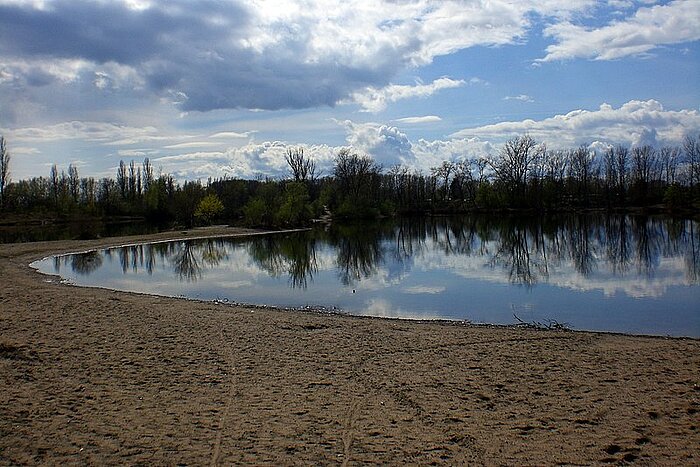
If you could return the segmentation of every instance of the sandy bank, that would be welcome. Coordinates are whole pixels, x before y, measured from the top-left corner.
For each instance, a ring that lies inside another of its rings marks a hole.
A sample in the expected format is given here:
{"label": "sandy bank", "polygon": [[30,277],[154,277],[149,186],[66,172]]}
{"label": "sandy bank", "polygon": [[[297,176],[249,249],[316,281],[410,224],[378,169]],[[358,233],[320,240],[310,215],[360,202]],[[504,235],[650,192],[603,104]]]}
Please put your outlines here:
{"label": "sandy bank", "polygon": [[[67,286],[35,273],[26,264],[51,253],[146,240],[146,236],[117,239],[0,245],[0,464],[44,463],[145,464],[331,464],[386,463],[585,464],[628,461],[657,464],[698,465],[700,456],[700,340],[462,326],[247,309],[207,303]],[[149,240],[233,233],[229,228],[203,231],[174,232],[148,236]]]}

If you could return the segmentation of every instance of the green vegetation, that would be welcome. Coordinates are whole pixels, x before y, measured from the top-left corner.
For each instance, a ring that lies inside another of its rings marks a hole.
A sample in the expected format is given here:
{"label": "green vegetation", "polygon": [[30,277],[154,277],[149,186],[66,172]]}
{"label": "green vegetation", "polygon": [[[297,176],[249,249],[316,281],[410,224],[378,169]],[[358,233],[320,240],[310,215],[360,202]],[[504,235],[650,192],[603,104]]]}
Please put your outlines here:
{"label": "green vegetation", "polygon": [[507,141],[498,155],[490,159],[445,161],[426,174],[400,165],[384,169],[368,156],[342,149],[336,157],[331,176],[318,177],[315,162],[300,149],[288,151],[286,158],[290,171],[289,179],[244,180],[224,178],[203,182],[189,181],[179,185],[169,174],[154,175],[150,161],[146,158],[142,164],[120,162],[115,178],[81,178],[73,164],[65,171],[52,166],[49,176],[11,182],[9,178],[10,157],[4,138],[0,137],[0,206],[4,218],[20,215],[43,219],[128,216],[186,226],[211,224],[216,221],[242,224],[259,227],[289,227],[307,225],[313,219],[332,215],[335,219],[374,218],[398,214],[422,214],[504,210],[535,211],[575,211],[593,209],[663,208],[671,210],[696,210],[700,204],[700,137],[687,137],[681,147],[612,147],[596,155],[585,146],[574,149],[550,151],[526,134]]}

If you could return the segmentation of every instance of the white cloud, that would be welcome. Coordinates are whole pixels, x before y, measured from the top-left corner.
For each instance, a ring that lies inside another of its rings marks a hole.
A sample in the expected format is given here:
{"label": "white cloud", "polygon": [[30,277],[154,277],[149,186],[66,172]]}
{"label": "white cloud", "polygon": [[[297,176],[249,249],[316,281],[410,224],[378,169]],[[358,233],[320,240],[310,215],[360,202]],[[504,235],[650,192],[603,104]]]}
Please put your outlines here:
{"label": "white cloud", "polygon": [[517,135],[528,133],[532,137],[553,147],[574,147],[584,143],[594,141],[632,145],[649,136],[649,132],[653,130],[657,142],[664,144],[678,144],[687,133],[700,130],[700,112],[696,110],[665,110],[659,101],[652,100],[642,101],[632,100],[616,108],[604,103],[596,110],[575,110],[563,115],[558,115],[538,121],[530,119],[512,122],[505,122],[462,130],[452,134],[453,138],[477,137],[499,142]]}
{"label": "white cloud", "polygon": [[227,131],[225,132],[220,132],[213,134],[208,137],[213,138],[218,138],[237,139],[241,139],[250,137],[254,133],[253,131],[243,132],[239,132]]}
{"label": "white cloud", "polygon": [[163,147],[166,149],[176,149],[197,148],[217,146],[219,146],[222,144],[219,142],[205,141],[190,141],[192,142],[187,142],[172,144]]}
{"label": "white cloud", "polygon": [[444,292],[447,288],[443,286],[428,286],[426,285],[422,286],[415,286],[405,287],[403,290],[404,293],[411,294],[438,294]]}
{"label": "white cloud", "polygon": [[394,121],[398,123],[409,124],[416,124],[433,123],[443,121],[439,116],[431,115],[426,116],[406,117],[397,119]]}
{"label": "white cloud", "polygon": [[645,54],[660,46],[700,40],[700,3],[696,0],[677,0],[664,5],[657,5],[639,8],[633,16],[620,21],[614,21],[602,28],[589,28],[568,22],[555,23],[545,29],[545,35],[554,38],[556,43],[546,47],[547,55],[538,61],[542,62],[580,58],[600,60],[611,60],[633,55]]}
{"label": "white cloud", "polygon": [[74,139],[97,142],[109,142],[118,139],[126,138],[136,141],[157,137],[158,131],[155,127],[136,127],[100,122],[71,121],[40,127],[31,127],[12,129],[3,129],[2,132],[7,134],[13,139],[20,141],[44,142],[61,140]]}
{"label": "white cloud", "polygon": [[251,142],[241,147],[230,148],[223,151],[196,152],[168,155],[153,160],[163,165],[164,170],[174,175],[179,179],[193,179],[228,176],[236,178],[253,178],[260,175],[281,178],[289,175],[285,157],[288,147],[303,148],[305,154],[316,161],[318,169],[329,174],[333,159],[340,148],[321,145],[292,144],[278,141],[257,143]]}
{"label": "white cloud", "polygon": [[414,157],[412,149],[412,145],[406,134],[402,132],[396,127],[387,125],[372,123],[356,123],[348,120],[340,123],[346,128],[347,134],[347,141],[353,148],[369,155],[373,156],[376,161],[386,167],[398,164],[403,164],[412,165]]}
{"label": "white cloud", "polygon": [[469,79],[468,83],[471,85],[476,85],[489,86],[490,84],[489,82],[477,77],[473,77]]}
{"label": "white cloud", "polygon": [[507,96],[502,99],[508,101],[513,100],[530,103],[534,102],[534,99],[528,95],[522,94],[514,96]]}
{"label": "white cloud", "polygon": [[444,161],[473,160],[493,155],[498,152],[498,148],[489,141],[474,137],[472,138],[457,138],[449,140],[437,140],[429,141],[424,139],[420,139],[413,144],[412,147],[415,158],[414,166],[421,170],[426,171],[433,167],[440,165]]}
{"label": "white cloud", "polygon": [[442,77],[429,84],[403,85],[390,85],[381,89],[372,87],[368,87],[361,91],[353,93],[352,100],[363,106],[363,111],[370,112],[378,112],[384,110],[387,106],[387,104],[401,100],[415,97],[422,98],[428,97],[440,90],[460,87],[464,85],[466,81]]}

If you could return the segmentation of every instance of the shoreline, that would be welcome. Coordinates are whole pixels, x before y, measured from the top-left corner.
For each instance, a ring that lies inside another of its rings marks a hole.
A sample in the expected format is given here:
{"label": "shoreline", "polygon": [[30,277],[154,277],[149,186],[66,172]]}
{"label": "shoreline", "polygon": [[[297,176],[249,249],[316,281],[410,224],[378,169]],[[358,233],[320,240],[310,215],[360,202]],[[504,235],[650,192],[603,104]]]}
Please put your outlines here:
{"label": "shoreline", "polygon": [[[485,325],[445,320],[408,320],[246,306],[72,286],[47,278],[27,264],[41,255],[111,246],[121,242],[168,241],[182,231],[131,237],[0,245],[0,372],[7,377],[0,382],[0,464],[73,463],[229,464],[233,463],[314,464],[343,463],[525,463],[529,464],[630,462],[692,464],[700,458],[700,340],[692,338],[536,329],[524,326]],[[204,236],[253,234],[243,229],[212,228]],[[185,231],[184,241],[202,233],[203,229]]]}

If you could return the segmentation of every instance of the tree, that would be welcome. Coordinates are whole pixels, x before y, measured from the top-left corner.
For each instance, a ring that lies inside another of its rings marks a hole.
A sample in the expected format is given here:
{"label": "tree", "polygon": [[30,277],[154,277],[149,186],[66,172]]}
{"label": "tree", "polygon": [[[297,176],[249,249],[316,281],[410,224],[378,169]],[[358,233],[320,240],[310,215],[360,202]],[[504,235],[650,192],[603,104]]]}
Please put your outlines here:
{"label": "tree", "polygon": [[450,178],[453,174],[456,168],[455,163],[450,161],[443,161],[441,165],[436,167],[431,168],[431,175],[437,179],[441,180],[442,192],[442,196],[444,202],[447,199],[449,191],[450,183]]}
{"label": "tree", "polygon": [[305,184],[296,181],[287,184],[282,203],[278,212],[278,219],[282,225],[293,226],[299,225],[305,223],[310,218],[309,199],[308,191]]}
{"label": "tree", "polygon": [[633,148],[631,153],[632,173],[634,194],[639,202],[648,202],[649,188],[653,178],[657,171],[658,165],[657,151],[649,145],[644,145]]}
{"label": "tree", "polygon": [[68,185],[70,196],[73,202],[73,203],[77,204],[79,200],[80,188],[80,180],[77,167],[71,163],[68,168]]}
{"label": "tree", "polygon": [[688,166],[689,176],[689,180],[691,188],[700,180],[700,134],[697,138],[687,135],[683,142],[683,147],[685,154],[685,161]]}
{"label": "tree", "polygon": [[342,215],[359,216],[370,215],[369,208],[378,204],[381,167],[368,156],[362,156],[343,148],[336,157],[334,172],[339,194],[342,200]]}
{"label": "tree", "polygon": [[0,208],[4,208],[7,187],[10,181],[10,177],[9,166],[11,157],[6,145],[6,141],[4,137],[0,135]]}
{"label": "tree", "polygon": [[224,210],[224,206],[216,194],[212,193],[202,198],[194,213],[195,218],[202,223],[206,225],[209,225],[213,219],[217,218]]}
{"label": "tree", "polygon": [[668,185],[676,183],[676,172],[680,156],[680,148],[676,146],[672,147],[670,146],[666,146],[661,148],[659,155],[661,166],[661,175],[664,181]]}
{"label": "tree", "polygon": [[53,164],[50,171],[50,191],[53,203],[56,208],[58,206],[59,188],[59,183],[58,170],[56,164]]}
{"label": "tree", "polygon": [[509,193],[511,204],[521,204],[526,198],[526,189],[529,178],[537,159],[541,154],[541,148],[535,140],[528,135],[516,137],[506,142],[500,152],[499,156],[495,159],[490,161],[490,164],[495,173],[498,180],[505,186]]}
{"label": "tree", "polygon": [[117,170],[117,184],[119,188],[120,195],[122,200],[125,200],[127,195],[128,182],[127,171],[126,166],[123,160],[120,160],[119,166]]}
{"label": "tree", "polygon": [[143,166],[142,170],[143,176],[143,188],[144,194],[148,192],[154,180],[153,172],[153,168],[150,162],[149,158],[146,157],[143,162]]}
{"label": "tree", "polygon": [[579,203],[589,201],[582,199],[588,194],[590,194],[590,183],[593,173],[593,152],[588,150],[587,145],[582,145],[570,153],[569,160],[569,168],[570,176],[576,184]]}
{"label": "tree", "polygon": [[289,148],[285,156],[285,159],[292,173],[294,180],[298,182],[300,181],[305,182],[314,181],[316,177],[316,168],[315,161],[305,156],[302,148],[294,149]]}

